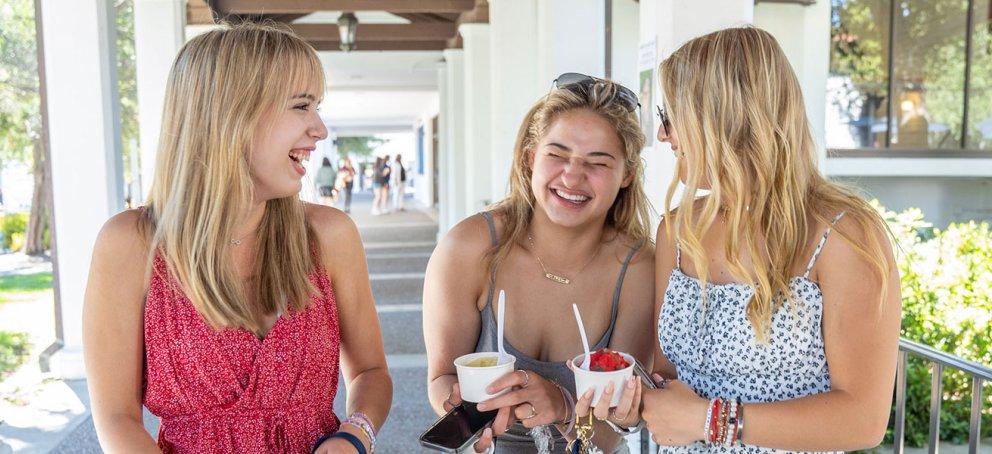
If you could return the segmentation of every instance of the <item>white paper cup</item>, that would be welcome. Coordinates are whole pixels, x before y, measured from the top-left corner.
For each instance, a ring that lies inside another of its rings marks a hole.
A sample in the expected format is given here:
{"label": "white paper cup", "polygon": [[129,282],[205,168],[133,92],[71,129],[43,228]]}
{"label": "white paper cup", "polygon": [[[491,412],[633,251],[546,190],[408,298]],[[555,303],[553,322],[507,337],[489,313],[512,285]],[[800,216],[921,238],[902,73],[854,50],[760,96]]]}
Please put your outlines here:
{"label": "white paper cup", "polygon": [[[494,381],[507,374],[514,371],[516,358],[511,355],[506,355],[501,358],[498,352],[480,352],[463,355],[454,360],[462,400],[475,403],[481,402],[503,394],[510,389],[505,389],[496,394],[488,394],[485,389]],[[474,367],[464,365],[474,360],[488,357],[499,358],[497,365],[486,367]]]}
{"label": "white paper cup", "polygon": [[572,361],[576,387],[576,399],[580,398],[587,391],[591,388],[596,389],[591,404],[594,407],[598,402],[604,391],[608,383],[614,382],[614,391],[610,407],[614,407],[618,405],[627,381],[633,374],[634,358],[628,354],[619,352],[630,365],[627,368],[610,372],[602,372],[585,370],[580,367],[585,358],[585,354],[581,354],[574,358]]}

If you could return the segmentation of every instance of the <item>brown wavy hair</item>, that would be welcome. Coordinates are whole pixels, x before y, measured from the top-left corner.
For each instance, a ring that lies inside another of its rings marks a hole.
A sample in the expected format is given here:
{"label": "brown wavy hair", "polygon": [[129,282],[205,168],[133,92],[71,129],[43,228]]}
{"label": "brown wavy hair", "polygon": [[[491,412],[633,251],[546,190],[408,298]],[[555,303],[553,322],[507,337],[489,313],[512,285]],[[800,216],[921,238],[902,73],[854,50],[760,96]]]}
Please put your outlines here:
{"label": "brown wavy hair", "polygon": [[598,80],[585,90],[557,89],[542,98],[531,108],[522,121],[515,143],[513,165],[509,182],[509,196],[491,207],[494,214],[501,217],[506,227],[498,239],[497,245],[487,254],[486,262],[490,277],[509,253],[513,246],[526,238],[534,210],[535,197],[530,184],[533,169],[530,165],[530,157],[555,120],[565,113],[576,109],[587,109],[601,116],[613,125],[622,145],[625,176],[631,176],[631,182],[626,188],[621,188],[607,215],[606,226],[613,228],[632,242],[651,241],[650,228],[650,216],[651,208],[643,188],[644,165],[640,153],[646,142],[635,113],[630,111],[617,101],[619,85],[609,80]]}

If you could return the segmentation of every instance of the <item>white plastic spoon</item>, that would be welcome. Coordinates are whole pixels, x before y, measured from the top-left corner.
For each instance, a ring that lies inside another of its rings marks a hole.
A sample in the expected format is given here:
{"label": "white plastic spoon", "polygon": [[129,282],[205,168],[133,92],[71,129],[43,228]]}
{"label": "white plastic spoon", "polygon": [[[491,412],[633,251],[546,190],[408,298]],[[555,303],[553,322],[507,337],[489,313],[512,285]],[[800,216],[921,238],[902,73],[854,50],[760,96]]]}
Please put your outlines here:
{"label": "white plastic spoon", "polygon": [[573,304],[572,307],[579,330],[580,335],[585,353],[585,357],[581,366],[583,369],[588,370],[590,365],[591,357],[590,347],[582,319],[576,304]]}
{"label": "white plastic spoon", "polygon": [[498,298],[497,319],[497,337],[499,357],[498,363],[502,364],[509,355],[505,352],[504,341],[504,332],[505,310],[506,300],[504,291],[500,290]]}

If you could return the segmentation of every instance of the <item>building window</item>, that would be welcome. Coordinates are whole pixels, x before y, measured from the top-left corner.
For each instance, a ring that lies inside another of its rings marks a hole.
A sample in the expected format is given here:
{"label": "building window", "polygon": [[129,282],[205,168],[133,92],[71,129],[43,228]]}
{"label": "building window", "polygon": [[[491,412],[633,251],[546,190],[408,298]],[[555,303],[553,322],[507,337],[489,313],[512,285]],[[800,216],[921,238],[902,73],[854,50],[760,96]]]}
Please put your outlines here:
{"label": "building window", "polygon": [[830,74],[828,79],[826,139],[828,148],[836,150],[973,151],[992,151],[992,0],[832,0]]}

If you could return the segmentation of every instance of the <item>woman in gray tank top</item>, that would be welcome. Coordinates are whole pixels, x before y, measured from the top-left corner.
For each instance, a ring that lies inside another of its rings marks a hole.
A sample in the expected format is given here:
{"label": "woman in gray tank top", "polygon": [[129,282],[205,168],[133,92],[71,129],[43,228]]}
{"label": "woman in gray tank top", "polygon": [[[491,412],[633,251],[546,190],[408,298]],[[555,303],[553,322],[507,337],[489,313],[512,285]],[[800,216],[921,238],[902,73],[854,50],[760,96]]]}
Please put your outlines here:
{"label": "woman in gray tank top", "polygon": [[[495,294],[506,291],[505,351],[516,357],[516,370],[493,383],[494,390],[509,389],[507,394],[479,404],[479,410],[499,410],[496,420],[474,447],[479,453],[494,445],[497,453],[541,453],[531,434],[534,427],[547,452],[563,453],[568,440],[574,438],[575,383],[566,361],[583,352],[571,305],[579,306],[593,348],[609,348],[629,353],[643,362],[649,359],[653,344],[653,246],[650,242],[648,205],[642,186],[643,166],[639,152],[645,143],[635,113],[637,102],[632,92],[612,82],[569,73],[557,79],[557,88],[535,104],[523,121],[515,146],[509,196],[490,210],[463,220],[445,235],[429,261],[424,292],[424,329],[429,366],[429,399],[434,410],[441,415],[461,402],[452,360],[470,352],[497,351]],[[602,422],[595,423],[595,443],[607,453],[624,450],[621,438]]]}

